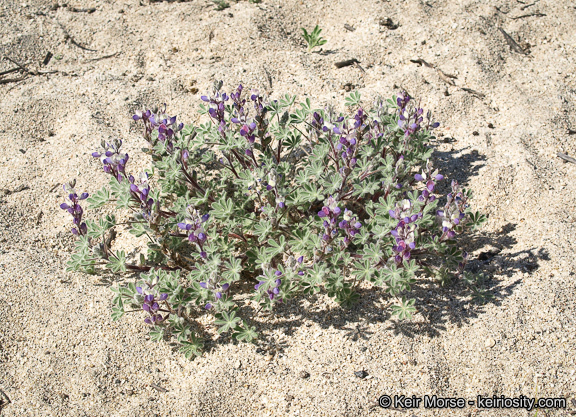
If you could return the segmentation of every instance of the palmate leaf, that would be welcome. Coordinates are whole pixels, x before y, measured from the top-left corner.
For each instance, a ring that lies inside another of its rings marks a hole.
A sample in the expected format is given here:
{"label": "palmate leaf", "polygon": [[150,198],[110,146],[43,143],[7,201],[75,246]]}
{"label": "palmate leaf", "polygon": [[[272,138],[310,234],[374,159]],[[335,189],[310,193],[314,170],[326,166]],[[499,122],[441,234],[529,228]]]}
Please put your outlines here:
{"label": "palmate leaf", "polygon": [[486,216],[482,214],[479,212],[473,212],[475,213],[470,213],[470,217],[472,228],[472,230],[476,230],[482,226],[487,220]]}
{"label": "palmate leaf", "polygon": [[186,125],[185,125],[181,132],[181,135],[184,136],[188,136],[192,134],[195,130],[194,126],[190,124]]}
{"label": "palmate leaf", "polygon": [[115,254],[115,258],[114,256],[110,257],[109,261],[106,266],[107,268],[111,269],[114,273],[121,272],[126,272],[126,256],[124,251],[116,251]]}
{"label": "palmate leaf", "polygon": [[305,294],[313,294],[320,291],[320,285],[322,282],[322,276],[316,273],[312,274],[307,271],[301,278],[300,284]]}
{"label": "palmate leaf", "polygon": [[75,245],[75,251],[78,253],[86,253],[89,251],[90,245],[90,241],[88,237],[86,236],[80,236]]}
{"label": "palmate leaf", "polygon": [[346,308],[350,308],[358,302],[360,296],[357,292],[353,290],[349,284],[347,284],[336,292],[336,300],[342,307]]}
{"label": "palmate leaf", "polygon": [[239,341],[247,342],[251,342],[257,338],[258,334],[255,327],[249,326],[247,322],[243,320],[242,327],[239,328],[238,331],[234,332],[232,336]]}
{"label": "palmate leaf", "polygon": [[182,352],[187,359],[191,359],[193,357],[199,356],[203,353],[201,350],[203,346],[201,339],[192,334],[190,341],[185,341],[181,342],[181,345],[178,351]]}
{"label": "palmate leaf", "polygon": [[112,196],[117,200],[116,203],[117,208],[124,209],[129,208],[129,204],[131,199],[130,189],[130,185],[129,181],[125,180],[119,183],[116,178],[112,177],[109,183]]}
{"label": "palmate leaf", "polygon": [[297,148],[300,144],[302,140],[302,136],[299,132],[291,131],[290,131],[286,137],[286,138],[283,143],[283,146],[287,148],[290,151]]}
{"label": "palmate leaf", "polygon": [[381,260],[382,252],[379,246],[373,243],[366,246],[365,246],[362,252],[363,258],[367,260],[373,264],[377,264]]}
{"label": "palmate leaf", "polygon": [[226,220],[230,218],[233,214],[234,210],[234,205],[232,199],[226,197],[225,193],[217,202],[213,203],[212,208],[212,212],[213,216],[219,219]]}
{"label": "palmate leaf", "polygon": [[240,318],[236,316],[236,310],[229,311],[231,312],[224,311],[220,313],[216,314],[216,319],[215,324],[219,326],[218,333],[224,333],[230,330],[235,330],[241,320]]}
{"label": "palmate leaf", "polygon": [[292,231],[292,235],[293,235],[295,239],[290,240],[289,244],[292,250],[298,253],[302,253],[307,251],[310,243],[309,241],[311,231],[306,231],[302,229],[297,229]]}
{"label": "palmate leaf", "polygon": [[353,91],[349,96],[345,98],[345,105],[348,106],[355,106],[359,105],[361,98],[361,94],[357,91]]}
{"label": "palmate leaf", "polygon": [[90,266],[90,262],[87,258],[86,254],[80,253],[76,253],[71,256],[71,259],[67,263],[66,272],[83,271],[85,268]]}
{"label": "palmate leaf", "polygon": [[313,184],[309,183],[307,184],[303,184],[301,189],[298,191],[298,195],[301,200],[307,202],[314,202],[318,200],[323,200],[324,196],[321,192],[319,188]]}
{"label": "palmate leaf", "polygon": [[402,270],[397,268],[396,264],[392,264],[391,266],[381,269],[380,273],[383,279],[387,284],[389,288],[388,289],[391,295],[397,295],[401,290],[401,284],[403,279],[403,275]]}
{"label": "palmate leaf", "polygon": [[308,50],[311,51],[314,47],[324,45],[327,41],[319,36],[322,30],[317,24],[310,34],[305,28],[301,28],[303,33],[302,35],[308,45]]}
{"label": "palmate leaf", "polygon": [[228,261],[225,262],[226,270],[221,273],[227,283],[233,282],[239,280],[241,275],[242,269],[241,260],[233,257],[230,257]]}
{"label": "palmate leaf", "polygon": [[406,300],[405,296],[403,297],[400,305],[395,305],[391,306],[392,314],[393,315],[397,316],[400,320],[411,319],[414,312],[416,312],[416,308],[414,307],[415,299]]}
{"label": "palmate leaf", "polygon": [[306,170],[301,169],[296,176],[295,180],[297,185],[301,185],[299,186],[306,184],[310,181],[310,177]]}
{"label": "palmate leaf", "polygon": [[116,306],[112,307],[112,320],[115,321],[119,320],[120,318],[124,316],[125,312],[123,307],[119,307]]}
{"label": "palmate leaf", "polygon": [[133,222],[132,224],[131,222],[131,227],[129,232],[137,237],[139,237],[147,233],[147,232],[151,232],[151,230],[146,223],[142,222]]}
{"label": "palmate leaf", "polygon": [[104,218],[100,218],[98,222],[87,220],[86,222],[88,231],[86,235],[90,238],[99,238],[103,236],[111,227],[115,226],[116,222],[115,215],[111,214],[113,215],[108,215]]}
{"label": "palmate leaf", "polygon": [[324,181],[322,181],[324,188],[326,193],[331,194],[335,193],[340,187],[342,183],[342,178],[339,174],[335,173],[332,173],[324,177]]}
{"label": "palmate leaf", "polygon": [[306,166],[305,170],[307,177],[311,177],[320,178],[326,168],[325,164],[324,163],[323,165],[321,161],[315,161],[310,165]]}
{"label": "palmate leaf", "polygon": [[357,279],[364,280],[373,281],[374,269],[369,261],[367,260],[361,262],[354,262],[354,273]]}
{"label": "palmate leaf", "polygon": [[110,196],[109,191],[107,187],[104,187],[95,193],[94,193],[86,200],[89,205],[88,208],[91,209],[95,209],[99,208],[108,203]]}
{"label": "palmate leaf", "polygon": [[341,290],[345,285],[344,278],[341,273],[332,273],[328,275],[325,286],[328,293],[328,296],[332,297],[336,297],[339,290]]}
{"label": "palmate leaf", "polygon": [[254,248],[246,252],[248,260],[251,264],[255,264],[259,268],[260,268],[269,263],[272,257],[267,254],[264,246],[259,248]]}
{"label": "palmate leaf", "polygon": [[179,343],[183,343],[186,342],[193,333],[191,328],[188,326],[184,324],[180,323],[179,325],[174,327],[173,334]]}
{"label": "palmate leaf", "polygon": [[262,220],[261,219],[259,223],[255,225],[254,226],[254,233],[258,238],[258,242],[262,242],[266,239],[268,235],[272,230],[272,226],[270,222]]}
{"label": "palmate leaf", "polygon": [[164,339],[165,333],[165,328],[164,328],[160,326],[155,326],[150,330],[149,334],[151,340],[158,342]]}
{"label": "palmate leaf", "polygon": [[272,239],[269,239],[267,242],[269,246],[266,249],[266,253],[270,256],[272,257],[277,255],[283,252],[284,250],[285,245],[286,241],[284,235],[280,235],[278,238],[279,242],[278,243]]}
{"label": "palmate leaf", "polygon": [[296,98],[295,94],[294,96],[290,96],[289,94],[285,94],[285,95],[279,102],[278,101],[280,108],[286,108],[292,106],[294,103]]}

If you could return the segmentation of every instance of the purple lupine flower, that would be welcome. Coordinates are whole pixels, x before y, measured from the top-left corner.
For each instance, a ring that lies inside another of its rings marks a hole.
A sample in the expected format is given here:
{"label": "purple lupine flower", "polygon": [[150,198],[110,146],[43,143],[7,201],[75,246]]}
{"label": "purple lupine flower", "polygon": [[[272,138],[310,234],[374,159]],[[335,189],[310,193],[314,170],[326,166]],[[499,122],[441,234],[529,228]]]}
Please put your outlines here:
{"label": "purple lupine flower", "polygon": [[442,233],[441,240],[450,239],[456,236],[455,228],[460,225],[461,221],[465,218],[467,207],[468,209],[467,196],[461,191],[457,181],[453,180],[451,186],[453,191],[447,195],[447,201],[444,210],[438,210],[437,215],[442,228]]}
{"label": "purple lupine flower", "polygon": [[344,230],[344,245],[347,246],[351,242],[353,238],[358,232],[362,225],[353,214],[352,210],[345,209],[344,211],[343,220],[338,224],[339,228]]}
{"label": "purple lupine flower", "polygon": [[60,206],[61,209],[65,210],[72,215],[74,227],[71,230],[72,234],[84,236],[87,232],[87,226],[85,222],[82,222],[83,210],[78,202],[84,200],[89,197],[88,193],[82,193],[79,197],[74,188],[76,181],[74,180],[63,185],[63,189],[68,194],[67,199],[68,203],[62,203]]}
{"label": "purple lupine flower", "polygon": [[149,143],[156,144],[156,142],[152,140],[152,132],[157,131],[157,139],[161,142],[165,143],[167,152],[171,153],[174,149],[173,143],[172,141],[177,133],[183,129],[183,123],[176,123],[177,116],[170,116],[165,114],[166,110],[166,104],[164,104],[164,108],[156,113],[155,113],[150,110],[142,111],[137,111],[133,118],[136,121],[142,120],[145,126],[144,137]]}
{"label": "purple lupine flower", "polygon": [[147,288],[140,287],[136,287],[138,295],[135,300],[142,306],[142,310],[148,313],[148,317],[146,317],[144,321],[148,324],[154,325],[163,322],[169,318],[169,312],[163,317],[160,313],[167,310],[161,309],[159,302],[167,302],[168,294],[164,293],[158,293],[154,283],[146,282]]}
{"label": "purple lupine flower", "polygon": [[411,101],[411,97],[406,92],[402,92],[397,98],[398,112],[398,126],[404,131],[406,140],[421,129],[421,124],[423,120],[422,116],[423,112],[423,108],[416,108],[412,105],[408,107],[408,103]]}
{"label": "purple lupine flower", "polygon": [[422,217],[422,213],[417,213],[411,214],[412,204],[410,200],[403,200],[398,202],[395,209],[390,211],[392,217],[399,220],[398,224],[390,233],[395,239],[396,243],[392,248],[395,253],[394,258],[395,262],[399,264],[406,260],[409,260],[411,256],[411,251],[416,248],[415,233],[418,227],[415,222]]}
{"label": "purple lupine flower", "polygon": [[144,219],[149,220],[153,219],[153,213],[155,208],[158,208],[158,204],[155,204],[154,200],[148,197],[150,193],[150,187],[148,183],[148,174],[144,172],[139,175],[139,180],[137,184],[135,179],[131,174],[128,178],[130,184],[130,191],[133,198],[140,206]]}
{"label": "purple lupine flower", "polygon": [[103,171],[110,174],[120,183],[126,175],[125,170],[126,164],[129,160],[129,156],[127,153],[123,154],[120,153],[120,148],[122,144],[122,140],[115,140],[109,143],[104,141],[101,142],[101,150],[93,153],[92,156],[100,159],[103,164]]}
{"label": "purple lupine flower", "polygon": [[200,215],[198,211],[190,205],[187,209],[188,217],[184,221],[177,224],[180,229],[188,232],[188,239],[189,241],[198,245],[201,257],[206,258],[207,254],[202,248],[208,237],[202,224],[209,220],[209,214]]}

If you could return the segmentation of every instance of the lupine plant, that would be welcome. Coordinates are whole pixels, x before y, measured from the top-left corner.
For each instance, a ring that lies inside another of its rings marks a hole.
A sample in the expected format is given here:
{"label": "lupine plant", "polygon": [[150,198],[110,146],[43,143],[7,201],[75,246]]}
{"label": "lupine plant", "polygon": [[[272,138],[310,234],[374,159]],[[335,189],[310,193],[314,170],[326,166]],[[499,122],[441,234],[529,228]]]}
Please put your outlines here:
{"label": "lupine plant", "polygon": [[[200,111],[206,122],[197,126],[178,124],[176,116],[166,115],[166,108],[139,111],[132,117],[141,127],[153,168],[139,175],[128,170],[129,155],[121,151],[122,141],[102,142],[101,149],[93,153],[110,177],[109,184],[91,196],[76,193],[73,183],[65,186],[69,201],[60,206],[74,217],[72,233],[79,238],[68,269],[93,273],[104,267],[116,273],[140,273],[140,279],[114,288],[113,317],[116,321],[129,311],[141,311],[155,341],[175,337],[187,357],[199,354],[202,348],[200,315],[210,314],[219,333],[227,333],[237,340],[250,341],[258,337],[249,317],[240,317],[238,300],[251,280],[251,300],[259,311],[296,296],[324,292],[346,308],[359,300],[358,287],[363,281],[384,289],[396,302],[391,311],[401,318],[409,318],[415,310],[414,301],[406,298],[416,280],[431,277],[445,283],[455,277],[471,285],[478,280],[464,268],[469,256],[457,247],[456,237],[466,230],[480,226],[486,218],[469,207],[470,194],[453,179],[449,195],[439,196],[437,184],[446,180],[432,164],[432,149],[428,144],[438,124],[404,92],[390,100],[377,99],[369,112],[360,105],[360,94],[354,93],[345,100],[349,111],[340,114],[331,107],[314,110],[309,99],[297,106],[293,95],[273,101],[255,91],[247,92],[241,85],[231,93],[223,92],[220,81],[209,95],[203,96]],[[126,227],[134,236],[146,239],[147,247],[136,262],[128,262],[124,251],[113,250],[110,235],[118,227]],[[120,224],[112,214],[97,220],[84,220],[81,204],[85,199],[93,210],[111,204],[126,219]]]}
{"label": "lupine plant", "polygon": [[312,32],[308,33],[305,28],[301,28],[302,32],[302,35],[308,46],[308,52],[313,51],[311,50],[317,46],[321,46],[327,43],[327,40],[321,37],[320,34],[322,30],[317,24]]}

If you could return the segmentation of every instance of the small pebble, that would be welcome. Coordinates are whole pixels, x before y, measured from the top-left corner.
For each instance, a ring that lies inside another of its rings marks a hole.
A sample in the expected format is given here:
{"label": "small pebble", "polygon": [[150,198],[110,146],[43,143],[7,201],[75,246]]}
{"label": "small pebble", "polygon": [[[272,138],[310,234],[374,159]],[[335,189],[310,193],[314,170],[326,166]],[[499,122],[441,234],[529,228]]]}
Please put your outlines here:
{"label": "small pebble", "polygon": [[360,370],[362,371],[358,371],[354,372],[354,375],[359,378],[363,379],[367,377],[368,375],[368,373],[364,370]]}
{"label": "small pebble", "polygon": [[496,343],[496,341],[492,338],[487,338],[485,342],[485,347],[490,348],[494,347]]}
{"label": "small pebble", "polygon": [[309,378],[310,376],[310,374],[306,371],[302,370],[304,371],[300,371],[299,376],[300,378],[305,379]]}

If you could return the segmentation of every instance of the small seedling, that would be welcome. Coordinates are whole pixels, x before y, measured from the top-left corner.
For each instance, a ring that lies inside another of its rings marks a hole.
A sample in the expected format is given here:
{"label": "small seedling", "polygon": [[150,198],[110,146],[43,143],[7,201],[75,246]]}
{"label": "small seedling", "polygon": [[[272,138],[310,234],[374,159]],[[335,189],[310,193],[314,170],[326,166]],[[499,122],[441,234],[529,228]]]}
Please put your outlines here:
{"label": "small seedling", "polygon": [[213,0],[213,4],[214,2],[216,6],[215,10],[220,11],[224,10],[230,7],[230,5],[227,1],[223,0]]}
{"label": "small seedling", "polygon": [[322,31],[317,24],[313,31],[309,34],[305,28],[301,28],[303,32],[303,36],[308,46],[308,52],[312,51],[313,48],[326,44],[327,40],[321,37],[320,34]]}

